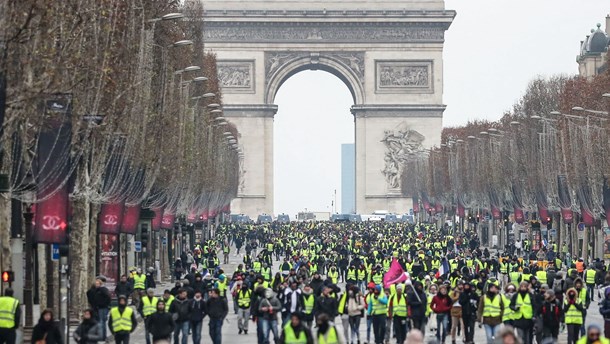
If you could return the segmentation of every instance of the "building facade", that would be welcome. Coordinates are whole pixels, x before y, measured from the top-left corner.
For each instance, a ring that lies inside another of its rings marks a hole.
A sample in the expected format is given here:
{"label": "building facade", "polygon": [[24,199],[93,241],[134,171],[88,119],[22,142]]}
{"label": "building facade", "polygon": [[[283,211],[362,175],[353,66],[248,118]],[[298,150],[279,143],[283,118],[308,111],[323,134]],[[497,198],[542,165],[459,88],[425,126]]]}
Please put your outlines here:
{"label": "building facade", "polygon": [[576,59],[579,66],[579,76],[590,79],[604,71],[608,66],[608,47],[610,43],[610,15],[606,16],[605,31],[601,29],[602,24],[597,24],[597,29],[592,29],[591,34],[586,36],[585,40],[580,42],[580,52]]}

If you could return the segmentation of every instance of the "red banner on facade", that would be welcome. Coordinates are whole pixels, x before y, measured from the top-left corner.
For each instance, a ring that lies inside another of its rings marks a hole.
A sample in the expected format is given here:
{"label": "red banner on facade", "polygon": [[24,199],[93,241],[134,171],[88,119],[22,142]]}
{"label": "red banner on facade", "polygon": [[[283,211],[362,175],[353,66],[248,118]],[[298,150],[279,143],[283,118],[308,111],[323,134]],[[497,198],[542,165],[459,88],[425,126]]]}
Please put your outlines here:
{"label": "red banner on facade", "polygon": [[37,204],[34,220],[35,228],[33,235],[33,239],[35,243],[60,244],[65,244],[67,239],[68,216],[67,207],[69,200],[68,189],[64,186],[47,199]]}
{"label": "red banner on facade", "polygon": [[547,219],[549,217],[548,213],[548,209],[543,207],[538,206],[538,213],[540,220],[540,221],[543,225],[547,225],[548,222]]}
{"label": "red banner on facade", "polygon": [[123,217],[120,232],[122,233],[131,234],[135,235],[136,234],[140,216],[141,206],[139,205],[135,205],[133,206],[126,206]]}
{"label": "red banner on facade", "polygon": [[35,224],[33,238],[35,243],[49,243],[66,244],[67,238],[69,195],[69,187],[68,183],[71,171],[71,165],[70,152],[72,132],[71,119],[71,106],[72,96],[68,94],[57,94],[44,101],[44,111],[42,129],[38,135],[38,140],[36,150],[36,165],[34,172],[37,186],[36,197],[39,201],[35,214]]}
{"label": "red banner on facade", "polygon": [[413,212],[415,213],[419,213],[420,211],[419,203],[419,199],[417,197],[413,197],[412,200],[412,204]]}
{"label": "red banner on facade", "polygon": [[174,228],[175,216],[175,214],[171,214],[166,211],[163,215],[161,226],[162,229],[171,230]]}
{"label": "red banner on facade", "polygon": [[491,210],[493,218],[493,219],[498,220],[502,219],[502,214],[499,208],[495,206],[491,206]]}
{"label": "red banner on facade", "polygon": [[119,278],[119,246],[118,235],[110,234],[99,234],[100,250],[100,257],[98,269],[101,275],[106,276],[106,286],[110,291],[114,291],[117,282]]}
{"label": "red banner on facade", "polygon": [[573,213],[571,209],[569,208],[562,208],[561,210],[561,214],[563,219],[565,223],[569,224],[573,223]]}
{"label": "red banner on facade", "polygon": [[522,208],[515,206],[514,208],[515,222],[519,224],[521,224],[525,222],[525,220],[523,210]]}
{"label": "red banner on facade", "polygon": [[163,213],[164,209],[159,207],[160,208],[155,208],[151,209],[155,212],[155,216],[152,220],[152,230],[155,231],[159,231],[161,228],[163,217]]}
{"label": "red banner on facade", "polygon": [[197,215],[195,211],[193,209],[192,212],[191,210],[187,216],[187,223],[191,223],[191,224],[196,222],[197,220]]}
{"label": "red banner on facade", "polygon": [[110,203],[102,205],[100,214],[99,219],[99,234],[119,234],[121,227],[123,219],[124,211],[124,202],[118,203]]}
{"label": "red banner on facade", "polygon": [[582,219],[582,223],[583,221],[586,226],[594,226],[595,224],[595,220],[593,214],[592,214],[584,209],[585,208],[581,207]]}

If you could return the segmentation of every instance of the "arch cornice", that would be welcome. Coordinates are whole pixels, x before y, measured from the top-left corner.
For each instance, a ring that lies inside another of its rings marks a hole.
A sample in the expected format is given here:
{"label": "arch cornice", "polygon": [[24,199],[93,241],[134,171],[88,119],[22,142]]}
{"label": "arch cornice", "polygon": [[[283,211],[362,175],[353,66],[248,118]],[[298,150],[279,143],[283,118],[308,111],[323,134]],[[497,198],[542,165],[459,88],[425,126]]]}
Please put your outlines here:
{"label": "arch cornice", "polygon": [[273,105],[275,96],[283,83],[293,75],[301,71],[308,70],[324,70],[336,76],[344,82],[350,91],[355,104],[365,104],[364,78],[365,74],[364,61],[365,53],[358,51],[316,52],[302,51],[275,51],[265,53],[265,102]]}

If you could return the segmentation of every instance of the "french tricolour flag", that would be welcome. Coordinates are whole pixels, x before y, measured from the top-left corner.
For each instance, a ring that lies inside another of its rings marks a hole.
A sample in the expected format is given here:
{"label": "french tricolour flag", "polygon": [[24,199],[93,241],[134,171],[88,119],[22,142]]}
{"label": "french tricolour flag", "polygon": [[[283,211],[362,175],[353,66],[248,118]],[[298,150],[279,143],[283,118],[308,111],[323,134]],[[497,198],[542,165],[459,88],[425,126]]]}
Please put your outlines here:
{"label": "french tricolour flag", "polygon": [[438,278],[441,276],[450,272],[449,270],[450,270],[448,262],[446,258],[443,258],[442,262],[436,274],[436,278]]}

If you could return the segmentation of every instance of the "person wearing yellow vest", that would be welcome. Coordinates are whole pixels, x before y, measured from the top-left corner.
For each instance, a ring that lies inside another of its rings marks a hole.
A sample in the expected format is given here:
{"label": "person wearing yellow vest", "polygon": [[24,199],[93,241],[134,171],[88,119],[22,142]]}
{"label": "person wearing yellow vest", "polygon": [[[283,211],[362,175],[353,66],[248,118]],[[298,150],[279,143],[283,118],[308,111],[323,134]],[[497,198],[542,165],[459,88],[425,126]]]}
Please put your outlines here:
{"label": "person wearing yellow vest", "polygon": [[218,277],[218,279],[215,284],[215,288],[219,289],[220,293],[220,297],[225,299],[226,301],[226,294],[228,287],[227,279],[225,275],[221,273]]}
{"label": "person wearing yellow vest", "polygon": [[243,283],[241,287],[237,292],[235,296],[237,300],[238,308],[238,328],[239,334],[245,333],[246,335],[248,332],[248,327],[250,315],[250,308],[252,296],[252,292],[248,288],[247,284]]}
{"label": "person wearing yellow vest", "polygon": [[586,269],[586,270],[584,274],[585,284],[586,282],[587,292],[589,296],[590,294],[590,301],[595,301],[594,296],[595,295],[594,291],[596,284],[596,280],[597,270],[594,269],[592,265]]}
{"label": "person wearing yellow vest", "polygon": [[127,297],[124,295],[119,295],[118,300],[118,306],[111,309],[108,321],[108,325],[116,343],[119,344],[129,344],[130,335],[135,329],[137,325],[137,321],[135,315],[135,313],[132,308],[127,306]]}
{"label": "person wearing yellow vest", "polygon": [[385,338],[386,325],[386,321],[388,298],[384,292],[382,295],[382,289],[380,285],[376,285],[374,291],[371,301],[368,305],[368,313],[372,318],[372,322],[375,341],[375,344],[382,344]]}
{"label": "person wearing yellow vest", "polygon": [[[585,335],[576,341],[576,344],[584,344],[593,343],[606,344],[610,344],[610,339],[607,338],[601,335],[601,330],[599,326],[594,324],[592,324],[587,327],[587,331]],[[568,340],[568,344],[571,344]]]}
{"label": "person wearing yellow vest", "polygon": [[146,275],[142,273],[141,268],[137,268],[135,272],[131,278],[133,283],[132,303],[139,307],[140,299],[144,296],[146,288]]}
{"label": "person wearing yellow vest", "polygon": [[350,265],[347,271],[346,275],[346,279],[347,283],[354,285],[357,285],[358,281],[357,276],[357,271],[354,265]]}
{"label": "person wearing yellow vest", "polygon": [[4,293],[4,296],[0,297],[0,338],[2,338],[9,344],[15,344],[16,338],[16,330],[19,328],[21,316],[21,312],[18,300],[13,297],[14,293],[13,289],[7,288]]}
{"label": "person wearing yellow vest", "polygon": [[334,266],[332,266],[329,270],[327,274],[327,276],[331,281],[333,284],[337,284],[338,282],[338,280],[339,274],[336,267]]}
{"label": "person wearing yellow vest", "polygon": [[515,284],[509,283],[505,288],[505,292],[506,293],[502,294],[504,306],[504,310],[502,320],[505,325],[512,325],[513,315],[514,317],[514,311],[509,307],[511,300],[515,293],[516,289]]}
{"label": "person wearing yellow vest", "polygon": [[[138,310],[139,312],[145,320],[146,323],[147,318],[156,312],[157,308],[158,298],[154,296],[154,289],[150,288],[147,291],[147,295],[142,297],[139,304]],[[150,329],[147,324],[145,327],[145,332],[146,344],[151,344],[150,337]]]}
{"label": "person wearing yellow vest", "polygon": [[406,340],[407,324],[407,300],[406,296],[403,292],[403,285],[399,283],[396,287],[396,292],[391,296],[389,304],[389,312],[391,319],[392,317],[393,325],[395,330],[397,343],[402,343]]}
{"label": "person wearing yellow vest", "polygon": [[566,293],[566,296],[564,302],[565,323],[568,331],[567,340],[569,344],[575,343],[578,339],[580,335],[580,330],[583,324],[583,315],[585,311],[584,305],[582,301],[578,296],[578,292],[574,288],[570,288]]}
{"label": "person wearing yellow vest", "polygon": [[535,275],[538,280],[540,283],[541,284],[548,284],[548,274],[546,270],[541,269],[537,271],[536,271]]}
{"label": "person wearing yellow vest", "polygon": [[278,344],[313,344],[313,338],[311,333],[309,329],[303,323],[302,316],[298,313],[295,312],[290,315],[290,321],[283,327]]}
{"label": "person wearing yellow vest", "polygon": [[315,299],[314,292],[310,285],[306,285],[303,289],[302,294],[303,309],[302,311],[303,315],[302,319],[307,327],[311,328],[313,321],[314,313]]}
{"label": "person wearing yellow vest", "polygon": [[514,327],[517,329],[519,337],[523,340],[524,344],[532,344],[533,338],[533,317],[535,308],[533,303],[535,300],[533,296],[529,291],[529,283],[524,281],[520,283],[518,292],[512,297],[510,307],[514,311],[513,322]]}
{"label": "person wearing yellow vest", "polygon": [[318,330],[316,335],[318,344],[340,344],[345,342],[340,333],[336,328],[331,322],[329,316],[324,313],[317,317],[316,322]]}
{"label": "person wearing yellow vest", "polygon": [[478,310],[478,321],[484,326],[488,344],[492,344],[498,331],[499,331],[502,320],[504,309],[504,304],[502,296],[498,295],[499,289],[497,283],[489,283],[487,292],[480,298]]}

